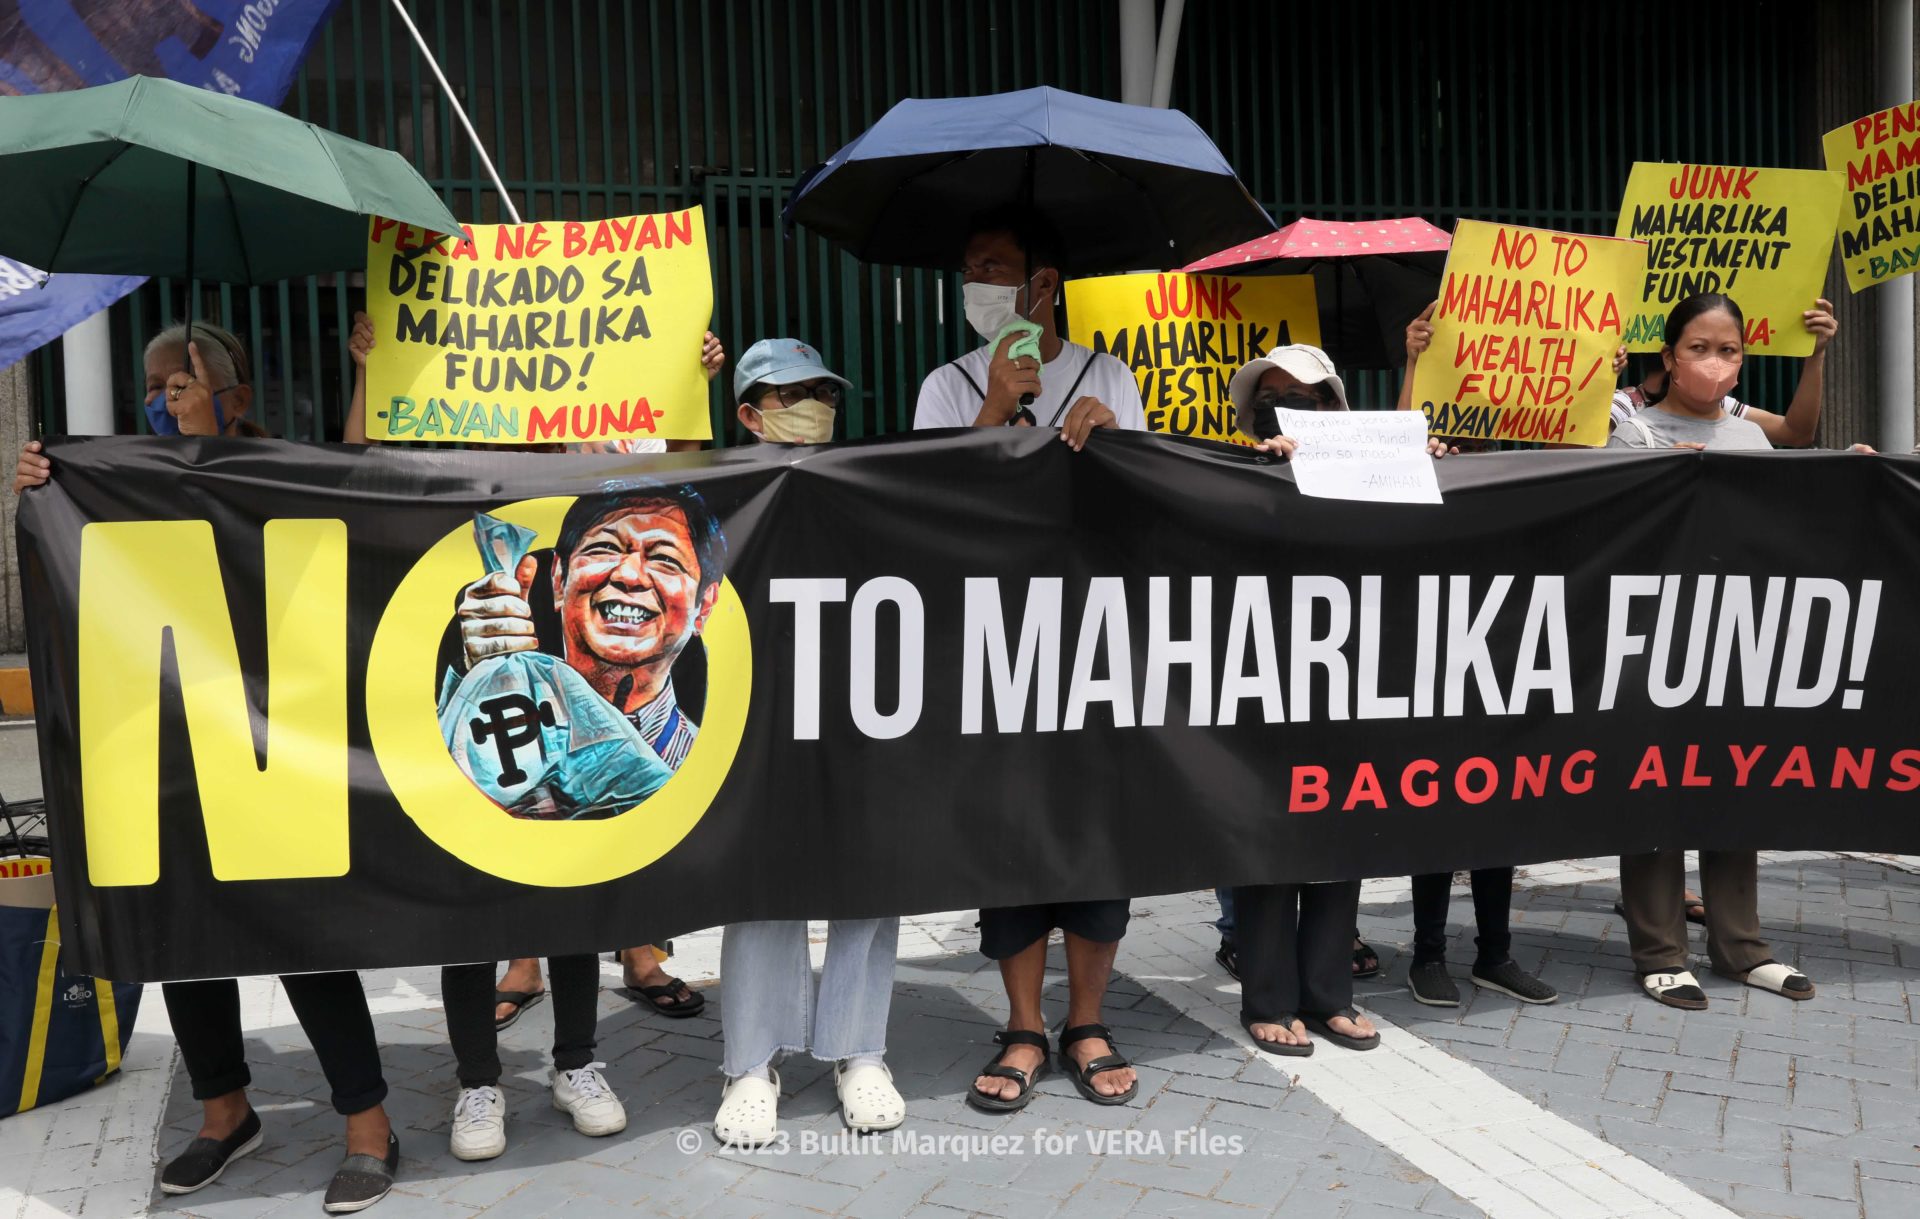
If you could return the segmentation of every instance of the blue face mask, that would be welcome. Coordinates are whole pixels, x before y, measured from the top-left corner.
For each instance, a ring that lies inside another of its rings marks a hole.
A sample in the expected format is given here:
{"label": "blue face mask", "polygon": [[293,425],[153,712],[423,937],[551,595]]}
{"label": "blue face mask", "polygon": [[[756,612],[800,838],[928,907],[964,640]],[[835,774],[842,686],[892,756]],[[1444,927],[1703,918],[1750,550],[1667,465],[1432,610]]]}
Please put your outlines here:
{"label": "blue face mask", "polygon": [[[177,418],[168,410],[166,395],[167,391],[163,389],[155,392],[143,405],[153,435],[176,436],[181,434]],[[212,394],[217,433],[225,433],[225,419],[219,391]]]}

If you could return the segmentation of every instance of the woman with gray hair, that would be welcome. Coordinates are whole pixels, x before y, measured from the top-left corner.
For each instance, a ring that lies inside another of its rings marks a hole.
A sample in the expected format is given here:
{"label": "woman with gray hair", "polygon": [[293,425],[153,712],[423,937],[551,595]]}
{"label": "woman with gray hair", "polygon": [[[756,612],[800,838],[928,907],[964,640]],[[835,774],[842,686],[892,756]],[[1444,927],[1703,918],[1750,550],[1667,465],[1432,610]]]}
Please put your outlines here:
{"label": "woman with gray hair", "polygon": [[[345,1118],[347,1155],[328,1187],[323,1208],[329,1213],[353,1213],[377,1203],[392,1187],[399,1161],[398,1145],[382,1103],[387,1093],[373,1023],[357,972],[287,975],[279,979],[329,1083],[335,1110]],[[262,1122],[246,1095],[251,1078],[245,1055],[237,980],[218,979],[164,983],[162,992],[177,1043],[203,1117],[195,1138],[161,1170],[161,1190],[168,1194],[189,1194],[215,1182],[232,1161],[262,1146]],[[268,438],[247,416],[254,400],[248,356],[239,339],[219,327],[197,322],[162,330],[146,347],[144,411],[154,435]],[[15,491],[22,492],[46,483],[53,471],[37,440],[24,447],[17,466]]]}

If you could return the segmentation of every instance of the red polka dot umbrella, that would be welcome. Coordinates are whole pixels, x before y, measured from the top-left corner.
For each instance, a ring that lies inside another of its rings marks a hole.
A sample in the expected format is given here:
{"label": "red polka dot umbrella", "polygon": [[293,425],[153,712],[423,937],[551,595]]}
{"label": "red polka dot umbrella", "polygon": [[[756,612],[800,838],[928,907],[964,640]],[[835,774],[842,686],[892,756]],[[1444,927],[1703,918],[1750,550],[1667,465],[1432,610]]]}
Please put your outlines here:
{"label": "red polka dot umbrella", "polygon": [[1416,217],[1366,221],[1326,221],[1303,218],[1271,233],[1220,251],[1181,268],[1185,272],[1224,274],[1301,274],[1314,276],[1320,315],[1323,346],[1341,369],[1387,368],[1404,366],[1404,328],[1437,295],[1450,239],[1448,233]]}

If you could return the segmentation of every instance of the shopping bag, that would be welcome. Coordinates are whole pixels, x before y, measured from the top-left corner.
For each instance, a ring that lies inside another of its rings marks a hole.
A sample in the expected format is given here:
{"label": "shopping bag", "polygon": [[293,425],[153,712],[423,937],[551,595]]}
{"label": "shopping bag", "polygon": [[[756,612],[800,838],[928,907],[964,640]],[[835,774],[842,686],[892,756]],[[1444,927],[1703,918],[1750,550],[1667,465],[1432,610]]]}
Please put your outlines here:
{"label": "shopping bag", "polygon": [[44,860],[0,859],[0,1117],[57,1101],[95,1086],[119,1069],[144,989],[138,984],[109,983],[68,969],[53,902],[52,875]]}

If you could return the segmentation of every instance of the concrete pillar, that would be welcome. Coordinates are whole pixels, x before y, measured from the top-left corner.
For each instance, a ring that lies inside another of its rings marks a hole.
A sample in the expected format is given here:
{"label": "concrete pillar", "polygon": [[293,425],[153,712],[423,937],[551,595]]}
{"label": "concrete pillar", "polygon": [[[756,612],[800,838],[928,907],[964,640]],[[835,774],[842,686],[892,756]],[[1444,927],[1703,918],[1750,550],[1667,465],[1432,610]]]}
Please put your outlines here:
{"label": "concrete pillar", "polygon": [[[1840,330],[1826,360],[1823,413],[1814,444],[1831,448],[1862,442],[1879,446],[1882,432],[1880,346],[1880,287],[1857,294],[1850,293],[1837,255],[1831,262],[1823,295],[1833,302]],[[1858,2],[1814,5],[1814,110],[1803,136],[1803,165],[1825,165],[1821,136],[1874,109],[1878,6]]]}
{"label": "concrete pillar", "polygon": [[[1916,410],[1914,354],[1909,346],[1915,335],[1915,277],[1910,275],[1870,290],[1879,296],[1880,322],[1879,368],[1881,428],[1878,445],[1883,451],[1909,451],[1914,447]],[[1914,99],[1914,0],[1879,0],[1875,108],[1902,105]]]}
{"label": "concrete pillar", "polygon": [[[0,653],[17,653],[25,650],[25,622],[21,599],[19,564],[15,540],[15,521],[19,499],[11,493],[11,476],[0,490],[0,527],[5,541],[0,546]],[[10,461],[34,434],[35,415],[28,362],[22,361],[9,367],[0,368],[0,454]]]}

